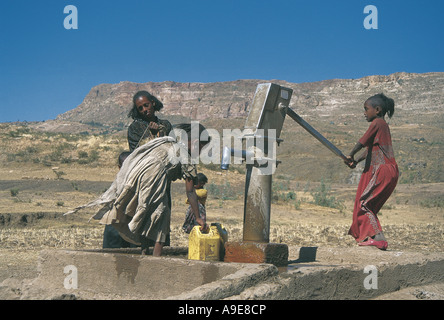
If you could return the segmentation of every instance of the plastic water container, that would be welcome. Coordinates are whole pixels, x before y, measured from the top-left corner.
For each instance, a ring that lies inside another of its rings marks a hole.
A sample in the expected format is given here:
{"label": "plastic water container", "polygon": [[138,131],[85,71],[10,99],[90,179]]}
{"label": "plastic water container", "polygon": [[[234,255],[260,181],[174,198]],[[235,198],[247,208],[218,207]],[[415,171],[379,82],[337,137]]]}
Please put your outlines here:
{"label": "plastic water container", "polygon": [[195,226],[190,233],[189,237],[188,258],[192,260],[213,261],[219,261],[223,260],[224,252],[224,244],[228,239],[228,235],[226,231],[221,224],[217,223],[211,223],[208,233],[202,233],[199,226]]}

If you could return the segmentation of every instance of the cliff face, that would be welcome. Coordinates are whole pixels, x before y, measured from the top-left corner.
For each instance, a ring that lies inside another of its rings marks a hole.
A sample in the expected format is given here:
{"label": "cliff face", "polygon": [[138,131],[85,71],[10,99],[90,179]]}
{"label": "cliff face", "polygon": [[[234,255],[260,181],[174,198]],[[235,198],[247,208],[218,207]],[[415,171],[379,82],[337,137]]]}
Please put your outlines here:
{"label": "cliff face", "polygon": [[57,120],[81,122],[94,122],[106,124],[112,124],[128,121],[127,115],[132,105],[132,97],[138,90],[145,90],[156,96],[164,104],[164,108],[161,112],[166,115],[180,116],[190,118],[194,120],[201,120],[209,118],[217,118],[244,117],[248,111],[248,107],[252,100],[257,84],[265,81],[245,80],[216,83],[185,83],[167,82],[155,83],[151,82],[142,84],[127,82],[122,82],[118,84],[101,84],[93,88],[78,107],[58,116]]}
{"label": "cliff face", "polygon": [[57,120],[80,122],[93,122],[107,125],[124,124],[129,122],[127,115],[132,105],[132,97],[139,90],[146,90],[159,98],[165,104],[161,114],[186,117],[196,120],[232,118],[241,118],[246,117],[258,83],[273,82],[290,88],[294,90],[290,106],[302,116],[326,117],[340,114],[339,118],[360,115],[364,101],[371,95],[382,92],[396,100],[396,114],[403,114],[408,110],[408,116],[427,113],[441,113],[444,106],[444,73],[430,73],[420,74],[396,73],[388,76],[370,76],[358,79],[337,79],[308,83],[291,83],[279,80],[240,80],[227,82],[205,83],[178,83],[169,81],[157,83],[152,82],[144,83],[121,82],[117,84],[101,84],[93,87],[82,103],[78,107],[58,116]]}
{"label": "cliff face", "polygon": [[[101,84],[93,88],[79,106],[61,115],[54,121],[46,121],[34,125],[37,129],[45,131],[111,133],[126,134],[125,128],[132,120],[127,115],[132,105],[132,97],[139,90],[147,90],[159,98],[164,104],[161,117],[174,123],[183,122],[183,117],[194,120],[201,120],[206,127],[221,131],[222,128],[242,129],[249,111],[257,85],[266,82],[272,82],[294,89],[290,105],[295,111],[341,150],[345,153],[349,152],[368,127],[363,115],[363,105],[366,99],[372,95],[382,92],[395,100],[395,113],[393,118],[389,120],[396,160],[400,169],[400,183],[444,182],[444,170],[442,164],[442,155],[444,151],[444,73],[432,73],[418,74],[396,73],[388,76],[370,76],[358,79],[337,79],[308,83],[291,83],[279,80],[243,80],[213,83],[186,83],[164,82]],[[344,168],[344,163],[313,138],[295,122],[288,118],[285,122],[281,137],[284,141],[278,149],[278,159],[282,161],[277,174],[306,181],[328,181],[356,183],[362,168],[352,171]]]}

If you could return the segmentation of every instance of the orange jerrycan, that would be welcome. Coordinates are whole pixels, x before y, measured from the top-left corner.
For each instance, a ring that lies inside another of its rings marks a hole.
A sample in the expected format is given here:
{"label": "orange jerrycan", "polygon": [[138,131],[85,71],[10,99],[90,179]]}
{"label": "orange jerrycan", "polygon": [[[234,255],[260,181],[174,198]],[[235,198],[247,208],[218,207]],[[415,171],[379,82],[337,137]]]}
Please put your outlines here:
{"label": "orange jerrycan", "polygon": [[208,233],[202,233],[199,226],[195,226],[190,233],[189,237],[188,258],[192,260],[213,261],[219,261],[223,260],[224,244],[228,238],[227,232],[220,223],[211,223]]}

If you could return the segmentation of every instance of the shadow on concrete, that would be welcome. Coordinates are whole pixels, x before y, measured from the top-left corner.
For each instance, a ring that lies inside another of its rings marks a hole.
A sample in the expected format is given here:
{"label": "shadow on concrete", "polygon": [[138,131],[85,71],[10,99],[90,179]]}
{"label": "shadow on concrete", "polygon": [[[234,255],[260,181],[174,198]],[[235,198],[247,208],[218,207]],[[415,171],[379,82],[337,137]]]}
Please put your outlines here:
{"label": "shadow on concrete", "polygon": [[298,263],[311,262],[315,262],[316,260],[317,247],[301,247],[299,251],[299,258],[295,260],[290,260],[289,259],[288,264]]}

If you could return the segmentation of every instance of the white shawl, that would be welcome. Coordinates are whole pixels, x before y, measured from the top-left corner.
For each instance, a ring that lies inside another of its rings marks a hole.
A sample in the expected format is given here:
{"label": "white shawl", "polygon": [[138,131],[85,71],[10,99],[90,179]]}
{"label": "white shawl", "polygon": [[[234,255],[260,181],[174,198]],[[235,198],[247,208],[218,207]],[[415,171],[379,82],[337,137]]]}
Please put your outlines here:
{"label": "white shawl", "polygon": [[151,150],[167,142],[176,142],[176,139],[169,136],[154,139],[141,146],[136,149],[128,156],[124,162],[111,186],[98,198],[90,202],[65,213],[64,215],[75,213],[82,209],[97,206],[102,206],[99,210],[92,218],[99,220],[103,217],[104,214],[111,210],[115,201],[121,194],[127,185],[127,189],[135,186],[140,175],[144,172],[144,168],[149,160],[146,156]]}

